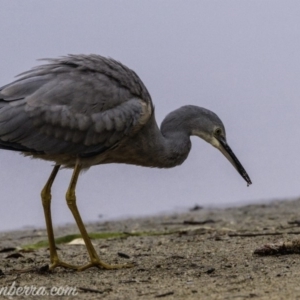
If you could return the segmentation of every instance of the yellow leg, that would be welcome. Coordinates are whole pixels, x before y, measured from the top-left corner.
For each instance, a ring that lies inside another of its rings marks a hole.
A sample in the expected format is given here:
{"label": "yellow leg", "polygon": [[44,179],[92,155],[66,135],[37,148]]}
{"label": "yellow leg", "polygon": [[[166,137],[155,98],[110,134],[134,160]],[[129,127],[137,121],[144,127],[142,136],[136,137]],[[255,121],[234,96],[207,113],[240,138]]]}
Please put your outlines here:
{"label": "yellow leg", "polygon": [[70,265],[59,260],[56,249],[53,230],[51,214],[51,188],[60,167],[60,165],[56,165],[53,169],[53,170],[46,184],[42,190],[41,193],[42,202],[45,216],[47,232],[48,236],[50,255],[50,263],[51,261],[50,269],[52,269],[58,266],[61,266],[74,269],[76,269],[79,267]]}
{"label": "yellow leg", "polygon": [[81,170],[81,165],[78,163],[76,163],[70,183],[69,187],[66,194],[66,198],[67,204],[73,215],[81,234],[86,246],[88,253],[90,257],[90,263],[87,264],[76,269],[79,271],[81,271],[94,266],[106,269],[116,269],[132,267],[132,264],[120,265],[110,265],[105,263],[100,260],[92,244],[87,232],[80,215],[76,203],[76,198],[75,191],[78,178],[79,174]]}

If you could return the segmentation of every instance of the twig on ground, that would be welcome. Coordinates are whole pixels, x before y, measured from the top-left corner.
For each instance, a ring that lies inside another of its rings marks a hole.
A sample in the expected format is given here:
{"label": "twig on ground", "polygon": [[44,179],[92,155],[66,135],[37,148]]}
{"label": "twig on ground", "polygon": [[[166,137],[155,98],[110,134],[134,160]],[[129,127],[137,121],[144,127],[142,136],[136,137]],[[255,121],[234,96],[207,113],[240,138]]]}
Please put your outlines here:
{"label": "twig on ground", "polygon": [[173,291],[169,291],[171,292],[168,292],[161,294],[156,295],[155,298],[160,298],[172,295],[175,293]]}
{"label": "twig on ground", "polygon": [[190,225],[201,225],[211,223],[216,223],[216,221],[211,219],[209,219],[202,221],[186,220],[183,221],[183,224]]}
{"label": "twig on ground", "polygon": [[259,255],[263,256],[266,255],[279,255],[296,254],[300,254],[300,241],[299,239],[288,242],[283,242],[272,244],[273,243],[266,244],[259,248],[255,249],[253,253]]}
{"label": "twig on ground", "polygon": [[99,290],[90,288],[80,287],[78,289],[84,292],[87,292],[98,293],[102,294],[106,292],[112,291],[112,289],[108,288],[104,290]]}
{"label": "twig on ground", "polygon": [[291,231],[287,232],[274,232],[256,233],[229,233],[228,236],[231,237],[249,237],[266,236],[274,236],[288,234],[293,234],[297,235],[300,234],[300,231],[295,231],[297,232]]}

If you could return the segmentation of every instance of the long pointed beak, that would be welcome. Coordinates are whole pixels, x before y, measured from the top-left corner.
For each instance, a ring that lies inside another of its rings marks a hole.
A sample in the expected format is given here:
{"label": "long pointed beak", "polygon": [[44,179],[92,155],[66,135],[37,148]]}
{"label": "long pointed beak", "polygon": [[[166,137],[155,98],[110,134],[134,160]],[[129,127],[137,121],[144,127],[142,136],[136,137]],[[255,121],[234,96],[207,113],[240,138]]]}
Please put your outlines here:
{"label": "long pointed beak", "polygon": [[244,179],[247,183],[248,187],[251,183],[252,184],[251,180],[246,171],[233,152],[229,146],[226,141],[223,137],[219,137],[217,138],[220,143],[220,147],[217,148],[223,153],[223,154],[231,163],[239,173]]}

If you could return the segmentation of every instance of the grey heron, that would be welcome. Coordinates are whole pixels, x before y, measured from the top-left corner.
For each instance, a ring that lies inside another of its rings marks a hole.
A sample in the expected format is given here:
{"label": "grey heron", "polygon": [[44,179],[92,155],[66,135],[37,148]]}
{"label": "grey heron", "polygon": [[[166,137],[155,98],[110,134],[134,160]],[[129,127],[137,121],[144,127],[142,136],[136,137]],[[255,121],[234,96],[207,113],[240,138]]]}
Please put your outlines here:
{"label": "grey heron", "polygon": [[[150,167],[169,168],[182,164],[187,157],[191,148],[190,135],[198,136],[221,151],[249,185],[251,181],[247,173],[227,143],[224,125],[216,114],[204,108],[192,105],[186,105],[168,114],[159,128],[155,120],[154,107],[149,92],[136,73],[118,61],[98,55],[70,55],[56,59],[47,59],[48,63],[41,65],[21,74],[19,79],[0,88],[0,149],[17,151],[29,156],[54,162],[54,168],[41,193],[50,250],[50,270],[58,266],[80,270],[84,270],[93,266],[109,269],[128,267],[130,265],[108,265],[100,259],[91,242],[76,205],[75,189],[80,172],[94,165],[113,163],[122,163]],[[51,187],[60,167],[73,168],[73,173],[66,195],[67,204],[73,215],[86,246],[91,261],[84,266],[75,266],[60,260],[56,250],[51,215]]]}

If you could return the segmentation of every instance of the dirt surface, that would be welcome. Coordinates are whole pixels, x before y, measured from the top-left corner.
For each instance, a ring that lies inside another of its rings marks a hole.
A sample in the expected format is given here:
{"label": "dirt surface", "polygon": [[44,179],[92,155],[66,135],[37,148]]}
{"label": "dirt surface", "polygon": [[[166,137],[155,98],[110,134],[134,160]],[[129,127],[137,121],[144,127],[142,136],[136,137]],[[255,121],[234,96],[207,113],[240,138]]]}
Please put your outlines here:
{"label": "dirt surface", "polygon": [[[30,252],[18,251],[14,248],[47,240],[46,230],[36,230],[0,233],[0,288],[13,286],[18,287],[31,286],[44,287],[47,293],[54,287],[68,287],[76,288],[77,296],[56,296],[65,299],[219,299],[300,299],[300,254],[261,256],[252,254],[254,250],[268,243],[287,242],[300,238],[299,222],[292,222],[300,219],[300,200],[273,202],[267,205],[253,205],[236,208],[220,209],[197,209],[188,213],[142,219],[133,219],[116,222],[107,222],[87,225],[88,232],[108,233],[105,239],[93,239],[92,241],[101,258],[108,263],[122,263],[135,262],[135,267],[129,269],[111,270],[104,270],[93,268],[80,272],[58,268],[52,271],[42,271],[40,267],[49,264],[49,252],[46,246]],[[75,240],[74,244],[58,244],[58,252],[62,259],[77,265],[84,265],[88,259],[84,245],[80,245],[80,240]],[[8,296],[0,295],[0,299],[42,299],[55,298],[52,296],[36,296],[32,295]],[[55,228],[56,237],[77,233],[76,227]],[[15,270],[30,268],[35,267],[30,271],[21,274]]]}

